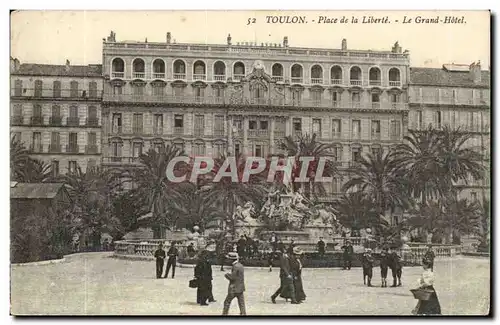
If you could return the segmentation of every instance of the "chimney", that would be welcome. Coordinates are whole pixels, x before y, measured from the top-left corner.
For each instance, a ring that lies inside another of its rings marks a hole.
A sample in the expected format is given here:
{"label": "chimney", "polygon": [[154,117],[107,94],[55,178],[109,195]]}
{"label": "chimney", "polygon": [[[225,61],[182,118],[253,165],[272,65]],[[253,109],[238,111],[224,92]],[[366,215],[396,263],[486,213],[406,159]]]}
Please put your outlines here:
{"label": "chimney", "polygon": [[287,47],[289,46],[288,42],[288,38],[286,35],[283,40],[283,47]]}
{"label": "chimney", "polygon": [[347,41],[346,39],[342,39],[341,48],[344,52],[345,51],[347,50]]}
{"label": "chimney", "polygon": [[18,59],[10,57],[10,73],[15,72],[19,70],[20,63]]}
{"label": "chimney", "polygon": [[68,71],[70,70],[70,61],[68,60],[66,60],[65,70]]}
{"label": "chimney", "polygon": [[473,62],[469,67],[470,75],[471,80],[475,83],[480,83],[481,81],[481,68],[480,61],[476,62],[478,63]]}
{"label": "chimney", "polygon": [[169,32],[167,32],[166,36],[166,40],[167,44],[170,44],[171,42],[171,33]]}
{"label": "chimney", "polygon": [[232,45],[232,39],[230,34],[228,34],[227,39],[227,45]]}

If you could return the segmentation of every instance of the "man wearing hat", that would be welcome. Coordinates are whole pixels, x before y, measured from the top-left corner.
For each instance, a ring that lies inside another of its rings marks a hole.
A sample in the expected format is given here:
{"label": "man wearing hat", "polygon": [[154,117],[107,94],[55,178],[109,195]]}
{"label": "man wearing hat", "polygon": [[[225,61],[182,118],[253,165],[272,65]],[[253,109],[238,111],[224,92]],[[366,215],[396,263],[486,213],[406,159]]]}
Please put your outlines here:
{"label": "man wearing hat", "polygon": [[381,259],[380,262],[381,277],[382,283],[382,287],[387,287],[387,278],[389,263],[389,257],[388,248],[386,247],[385,246],[380,254]]}
{"label": "man wearing hat", "polygon": [[166,255],[164,250],[163,249],[163,244],[159,242],[158,249],[155,251],[154,256],[156,260],[156,277],[157,279],[161,278],[162,272],[163,272],[164,262]]}
{"label": "man wearing hat", "polygon": [[344,265],[343,267],[344,271],[346,269],[350,270],[351,269],[352,261],[352,257],[354,252],[353,247],[350,240],[347,240],[345,245],[341,247],[343,250],[343,257]]}
{"label": "man wearing hat", "polygon": [[372,286],[371,283],[372,275],[373,275],[372,271],[374,260],[374,259],[371,254],[372,252],[371,248],[366,248],[365,252],[362,257],[362,261],[363,273],[364,284],[370,287]]}
{"label": "man wearing hat", "polygon": [[172,278],[176,277],[175,276],[175,271],[177,259],[179,252],[177,248],[176,247],[176,242],[172,240],[171,246],[167,253],[168,257],[166,271],[164,278],[167,278],[170,269],[172,266]]}
{"label": "man wearing hat", "polygon": [[323,258],[323,257],[325,253],[325,247],[326,245],[324,241],[323,242],[323,237],[320,237],[318,242],[317,244],[318,252],[320,257]]}
{"label": "man wearing hat", "polygon": [[401,280],[402,274],[402,267],[401,258],[398,253],[397,251],[397,247],[392,247],[391,250],[392,251],[389,255],[389,258],[391,271],[393,278],[393,284],[391,287],[401,286],[402,284]]}
{"label": "man wearing hat", "polygon": [[232,268],[231,273],[226,273],[225,278],[229,280],[228,293],[224,301],[223,311],[222,315],[228,315],[229,309],[232,301],[235,297],[237,298],[240,311],[240,315],[246,315],[244,296],[245,287],[244,278],[244,269],[243,265],[239,261],[239,257],[238,253],[234,252],[229,252],[226,257],[228,259],[232,261]]}

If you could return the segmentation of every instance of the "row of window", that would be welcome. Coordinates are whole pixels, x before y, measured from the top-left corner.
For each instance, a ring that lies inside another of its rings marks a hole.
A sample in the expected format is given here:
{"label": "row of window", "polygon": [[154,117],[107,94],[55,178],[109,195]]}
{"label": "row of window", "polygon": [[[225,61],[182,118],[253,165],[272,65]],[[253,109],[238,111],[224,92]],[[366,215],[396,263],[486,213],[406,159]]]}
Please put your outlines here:
{"label": "row of window", "polygon": [[[260,132],[266,131],[258,134],[267,135],[270,125],[269,120],[255,119],[250,118],[246,126],[249,132],[253,135],[252,131]],[[132,123],[132,129],[134,134],[142,134],[144,130],[144,121],[143,114],[133,114]],[[203,135],[205,128],[205,115],[194,115],[194,126],[193,130],[195,135]],[[153,134],[163,134],[164,118],[164,114],[153,114]],[[214,118],[214,135],[223,137],[224,133],[225,117],[217,114]],[[122,133],[122,113],[113,113],[112,118],[112,132],[117,134]],[[174,114],[174,133],[184,134],[184,114]],[[390,136],[399,138],[401,134],[401,121],[397,120],[390,120]],[[284,136],[286,127],[284,119],[279,119],[275,121],[275,127],[274,131],[277,136]],[[358,138],[361,134],[361,120],[357,119],[352,119],[351,124],[352,136]],[[341,137],[342,128],[340,119],[332,119],[332,132],[335,137]],[[371,121],[372,129],[371,134],[376,137],[380,137],[381,129],[381,120],[372,119]],[[233,132],[237,135],[242,135],[244,126],[242,119],[233,119]],[[321,135],[322,131],[322,119],[316,119],[312,118],[312,132]],[[292,118],[293,132],[298,133],[303,131],[302,124],[302,118]]]}
{"label": "row of window", "polygon": [[14,95],[19,97],[24,96],[45,97],[64,98],[62,97],[81,98],[98,98],[99,93],[97,87],[97,82],[90,82],[88,85],[88,90],[79,88],[80,85],[78,81],[70,81],[70,89],[61,89],[61,81],[52,81],[52,88],[43,88],[44,84],[43,80],[37,79],[34,83],[34,88],[23,88],[23,81],[18,79],[14,83]]}
{"label": "row of window", "polygon": [[[42,132],[33,132],[31,139],[30,150],[34,153],[42,153],[46,152],[51,153],[77,153],[98,154],[97,133],[92,132],[87,133],[87,141],[84,147],[84,151],[80,150],[82,149],[78,143],[78,133],[74,132],[68,132],[68,143],[65,148],[65,151],[61,143],[61,136],[60,132],[50,132],[50,142],[46,151],[44,151],[44,144],[42,140]],[[21,132],[12,132],[12,136],[17,139],[21,139]]]}
{"label": "row of window", "polygon": [[[332,84],[341,84],[343,77],[343,70],[341,66],[335,65],[330,68],[330,78],[325,76],[323,66],[316,64],[310,68],[310,80],[312,84],[323,84],[325,80],[330,80]],[[173,62],[173,75],[167,79],[179,80],[185,80],[187,75],[186,63],[182,59],[178,59]],[[146,66],[143,59],[137,58],[132,62],[132,79],[146,79]],[[207,76],[207,68],[205,63],[201,60],[196,60],[192,66],[192,74],[193,80],[206,80]],[[161,59],[155,59],[152,64],[152,74],[149,79],[166,79],[166,75],[165,62]],[[125,78],[125,64],[122,58],[114,58],[111,63],[111,74],[112,78]],[[226,81],[227,70],[226,65],[223,61],[216,61],[213,65],[213,81]],[[292,83],[303,83],[304,69],[301,64],[296,63],[291,66],[290,73]],[[238,61],[233,64],[232,73],[232,78],[238,80],[244,78],[248,72],[243,62]],[[398,68],[392,67],[388,72],[388,78],[390,86],[400,86],[401,82],[401,74]],[[271,76],[277,81],[283,81],[285,76],[283,64],[276,63],[271,66]],[[373,85],[381,85],[382,76],[381,69],[377,67],[371,67],[368,72],[369,80],[374,82]],[[349,79],[352,81],[359,81],[363,80],[362,68],[353,65],[349,70]]]}
{"label": "row of window", "polygon": [[[59,126],[63,125],[63,117],[61,113],[61,108],[58,104],[51,107],[51,113],[49,116],[49,125]],[[42,106],[39,104],[33,104],[32,115],[29,124],[32,125],[44,125],[44,116],[42,113]],[[69,106],[69,115],[66,119],[66,125],[71,126],[80,126],[80,121],[79,110],[78,106]],[[87,109],[87,116],[85,125],[90,126],[98,126],[98,114],[97,107],[93,106],[89,106]],[[24,124],[24,118],[26,114],[23,114],[23,107],[20,103],[13,106],[12,123],[15,124]]]}
{"label": "row of window", "polygon": [[[462,119],[460,118],[463,112],[455,111],[434,111],[430,123],[439,129],[447,125],[453,129],[458,128],[472,132],[490,132],[490,124],[483,120],[483,115],[479,112],[465,112],[466,116],[465,124]],[[424,111],[415,111],[416,117],[413,121],[411,126],[414,128],[419,129],[425,128],[428,123],[424,122]]]}

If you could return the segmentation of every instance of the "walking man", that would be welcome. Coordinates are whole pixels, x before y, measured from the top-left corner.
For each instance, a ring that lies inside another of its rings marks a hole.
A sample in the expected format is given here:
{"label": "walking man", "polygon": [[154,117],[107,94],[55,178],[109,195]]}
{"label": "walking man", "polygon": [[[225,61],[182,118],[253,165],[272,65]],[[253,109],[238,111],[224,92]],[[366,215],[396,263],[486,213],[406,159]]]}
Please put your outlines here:
{"label": "walking man", "polygon": [[157,279],[161,278],[161,275],[163,271],[164,261],[164,260],[166,256],[165,252],[163,249],[163,244],[159,242],[158,249],[155,251],[154,256],[156,260],[156,277]]}
{"label": "walking man", "polygon": [[373,267],[374,259],[371,254],[371,249],[369,248],[368,247],[363,255],[362,260],[363,274],[364,284],[370,287],[372,286],[371,284],[371,280],[373,275],[372,270],[373,272]]}
{"label": "walking man", "polygon": [[398,254],[396,248],[392,248],[392,251],[389,256],[391,272],[393,277],[393,284],[391,287],[401,286],[402,284],[401,280],[402,274],[402,269],[401,258]]}
{"label": "walking man", "polygon": [[351,269],[352,261],[352,256],[354,252],[353,247],[350,241],[348,239],[346,242],[346,245],[342,246],[343,252],[343,258],[344,264],[343,268],[344,270],[348,269],[349,270]]}
{"label": "walking man", "polygon": [[387,247],[384,247],[380,255],[381,259],[380,263],[381,277],[382,283],[381,287],[387,287],[387,277],[389,264],[389,260],[388,251]]}
{"label": "walking man", "polygon": [[433,272],[433,268],[435,256],[435,254],[432,248],[432,245],[430,244],[428,245],[428,249],[426,252],[424,256],[424,260],[427,260],[429,263],[431,271]]}
{"label": "walking man", "polygon": [[175,276],[175,272],[176,264],[178,254],[178,250],[175,246],[177,242],[173,241],[170,248],[167,253],[168,257],[166,271],[164,278],[167,278],[170,269],[172,266],[172,278],[176,277]]}
{"label": "walking man", "polygon": [[272,303],[276,303],[276,298],[280,295],[286,299],[291,298],[291,304],[299,304],[296,300],[294,287],[293,282],[293,278],[290,267],[290,258],[286,252],[283,252],[280,259],[280,286],[277,290],[271,297]]}
{"label": "walking man", "polygon": [[237,298],[240,311],[240,315],[246,315],[244,295],[245,288],[244,277],[244,269],[243,265],[239,261],[239,257],[237,253],[233,252],[228,252],[227,258],[232,261],[232,268],[231,273],[225,274],[225,278],[229,280],[228,293],[224,301],[223,315],[228,315],[229,309],[232,301],[235,297]]}

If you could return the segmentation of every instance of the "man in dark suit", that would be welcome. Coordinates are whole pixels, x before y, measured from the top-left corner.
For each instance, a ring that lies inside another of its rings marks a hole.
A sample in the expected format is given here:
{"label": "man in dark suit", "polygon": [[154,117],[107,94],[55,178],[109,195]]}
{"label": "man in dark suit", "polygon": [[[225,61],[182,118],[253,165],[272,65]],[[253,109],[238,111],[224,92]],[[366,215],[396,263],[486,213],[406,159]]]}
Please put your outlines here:
{"label": "man in dark suit", "polygon": [[240,238],[237,243],[237,251],[240,257],[243,258],[245,254],[246,247],[246,243],[247,243],[245,238],[242,234],[240,237]]}
{"label": "man in dark suit", "polygon": [[156,260],[156,278],[161,278],[161,277],[163,270],[165,255],[166,257],[165,252],[163,249],[163,244],[159,242],[158,249],[155,251],[154,256]]}
{"label": "man in dark suit", "polygon": [[367,248],[361,259],[363,271],[363,275],[364,283],[371,287],[372,286],[371,282],[373,273],[372,274],[373,268],[374,259],[371,254],[372,250],[369,248]]}
{"label": "man in dark suit", "polygon": [[222,315],[228,315],[229,309],[232,301],[235,297],[237,298],[240,311],[240,315],[246,315],[244,295],[245,288],[244,277],[244,269],[243,265],[239,261],[239,257],[237,253],[233,252],[229,252],[226,257],[228,259],[232,261],[232,269],[231,273],[225,274],[225,278],[229,280],[228,293],[224,301],[223,311]]}
{"label": "man in dark suit", "polygon": [[401,286],[402,284],[401,280],[402,274],[402,265],[401,258],[398,253],[397,251],[397,247],[392,247],[391,249],[391,253],[389,254],[389,258],[391,271],[393,278],[393,284],[391,287]]}
{"label": "man in dark suit", "polygon": [[317,242],[318,252],[321,258],[322,257],[323,257],[325,253],[325,247],[326,245],[324,241],[323,242],[323,237],[320,237],[318,243]]}
{"label": "man in dark suit", "polygon": [[280,286],[277,290],[271,297],[272,302],[276,304],[276,298],[281,294],[286,293],[285,296],[286,297],[290,296],[292,304],[298,304],[295,297],[295,292],[293,284],[293,278],[290,267],[290,258],[286,252],[283,252],[280,258]]}
{"label": "man in dark suit", "polygon": [[350,270],[351,269],[353,253],[354,253],[353,247],[350,241],[348,239],[346,242],[346,245],[342,246],[343,252],[343,258],[344,264],[343,268],[344,270],[346,269]]}
{"label": "man in dark suit", "polygon": [[274,253],[278,248],[278,238],[275,233],[276,232],[272,232],[271,236],[269,240],[270,243]]}
{"label": "man in dark suit", "polygon": [[175,272],[176,264],[178,254],[178,250],[175,246],[177,242],[173,241],[170,248],[167,253],[168,258],[167,263],[166,272],[164,278],[167,278],[170,269],[172,266],[172,278],[176,277],[175,276]]}
{"label": "man in dark suit", "polygon": [[430,264],[431,271],[433,272],[433,268],[435,256],[435,254],[432,248],[432,246],[430,243],[428,246],[428,249],[424,255],[424,259],[428,261]]}

